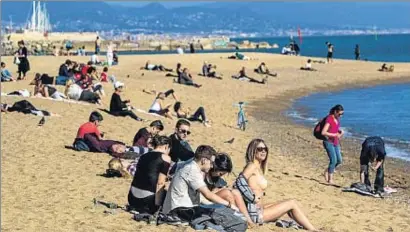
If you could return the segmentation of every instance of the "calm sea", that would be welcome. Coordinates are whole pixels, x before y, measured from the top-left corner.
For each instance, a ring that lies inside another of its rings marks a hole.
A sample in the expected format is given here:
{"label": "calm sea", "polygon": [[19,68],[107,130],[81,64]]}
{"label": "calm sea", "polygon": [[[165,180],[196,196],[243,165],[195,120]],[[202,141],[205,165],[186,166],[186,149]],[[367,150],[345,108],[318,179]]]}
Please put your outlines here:
{"label": "calm sea", "polygon": [[[324,42],[328,41],[335,45],[334,54],[334,58],[343,59],[354,59],[354,49],[356,44],[359,44],[361,51],[361,57],[370,61],[403,62],[410,62],[410,34],[404,34],[400,35],[379,35],[376,37],[375,35],[331,36],[323,36],[303,37],[302,45],[300,43],[301,55],[305,56],[324,57],[327,55],[327,49]],[[289,37],[278,37],[276,38],[261,38],[239,39],[232,39],[232,41],[238,41],[247,40],[257,42],[265,41],[271,44],[275,43],[279,45],[279,49],[243,49],[239,51],[246,52],[280,53],[283,46],[287,45],[289,42]],[[141,54],[175,54],[175,51],[158,51],[154,52],[150,51],[142,51],[140,52],[130,51],[119,52],[120,55]],[[236,52],[236,50],[225,50],[195,51],[198,53],[214,53],[218,52],[225,53],[229,53]],[[294,38],[299,45],[299,39],[295,36]]]}
{"label": "calm sea", "polygon": [[386,142],[388,155],[394,157],[405,159],[410,161],[410,83],[408,84],[401,84],[383,85],[374,87],[351,89],[338,92],[313,94],[299,99],[295,101],[291,109],[286,113],[297,122],[313,128],[317,121],[327,115],[331,107],[336,104],[342,104],[345,110],[344,115],[340,123],[349,136],[364,140],[365,136],[382,136]]}

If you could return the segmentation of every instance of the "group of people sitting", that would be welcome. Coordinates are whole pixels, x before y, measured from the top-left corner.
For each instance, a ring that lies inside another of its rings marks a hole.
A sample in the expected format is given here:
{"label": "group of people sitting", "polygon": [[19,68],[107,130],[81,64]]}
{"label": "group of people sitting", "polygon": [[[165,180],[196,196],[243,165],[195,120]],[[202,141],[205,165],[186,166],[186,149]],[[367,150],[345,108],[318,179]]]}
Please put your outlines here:
{"label": "group of people sitting", "polygon": [[177,220],[190,222],[200,214],[204,206],[222,205],[237,211],[248,224],[252,226],[275,221],[287,213],[300,227],[309,230],[315,230],[301,209],[300,205],[294,200],[288,200],[277,203],[267,203],[264,199],[268,185],[266,178],[268,167],[269,149],[262,139],[253,139],[248,146],[245,157],[246,165],[243,170],[231,186],[222,177],[233,172],[233,164],[229,155],[223,152],[218,152],[212,147],[208,145],[200,145],[195,151],[188,142],[188,138],[191,133],[191,123],[185,119],[179,119],[176,125],[174,133],[169,136],[159,135],[164,130],[164,126],[160,120],[153,121],[148,127],[139,129],[133,140],[133,146],[127,146],[121,142],[110,140],[103,140],[104,134],[97,130],[103,119],[101,114],[92,111],[88,122],[80,127],[73,145],[76,150],[84,151],[105,152],[113,156],[109,163],[106,171],[108,176],[133,178],[128,194],[129,210],[137,211],[141,214],[156,214],[159,210],[163,214]]}

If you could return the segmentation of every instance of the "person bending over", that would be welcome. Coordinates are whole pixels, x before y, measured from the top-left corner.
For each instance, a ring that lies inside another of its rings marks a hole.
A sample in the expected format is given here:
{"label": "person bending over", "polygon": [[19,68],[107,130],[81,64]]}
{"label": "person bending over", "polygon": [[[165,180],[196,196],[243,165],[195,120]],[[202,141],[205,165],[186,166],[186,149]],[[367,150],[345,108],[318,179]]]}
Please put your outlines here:
{"label": "person bending over", "polygon": [[[366,185],[371,186],[369,178],[369,166],[372,170],[376,171],[376,175],[374,184],[374,188],[376,193],[380,193],[384,192],[384,162],[386,155],[385,146],[384,142],[382,138],[377,136],[373,136],[367,138],[362,144],[362,148],[360,158],[360,181]],[[374,165],[369,165],[370,162]]]}
{"label": "person bending over", "polygon": [[134,119],[138,121],[142,121],[144,120],[140,118],[132,111],[132,107],[129,105],[130,101],[131,100],[122,101],[121,98],[120,94],[121,94],[123,90],[124,84],[118,81],[114,84],[115,91],[112,95],[110,105],[110,113],[115,116],[123,116],[121,117],[129,116]]}

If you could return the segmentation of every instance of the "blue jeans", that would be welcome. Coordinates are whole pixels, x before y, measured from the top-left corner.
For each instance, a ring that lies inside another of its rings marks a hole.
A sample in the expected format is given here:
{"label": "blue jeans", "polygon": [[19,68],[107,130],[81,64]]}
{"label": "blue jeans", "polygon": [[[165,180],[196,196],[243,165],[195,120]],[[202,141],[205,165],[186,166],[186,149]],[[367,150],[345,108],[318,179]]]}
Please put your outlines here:
{"label": "blue jeans", "polygon": [[335,168],[342,163],[342,158],[340,149],[340,145],[335,145],[331,142],[327,141],[323,141],[323,145],[326,151],[329,158],[329,160],[328,173],[330,174],[334,173]]}

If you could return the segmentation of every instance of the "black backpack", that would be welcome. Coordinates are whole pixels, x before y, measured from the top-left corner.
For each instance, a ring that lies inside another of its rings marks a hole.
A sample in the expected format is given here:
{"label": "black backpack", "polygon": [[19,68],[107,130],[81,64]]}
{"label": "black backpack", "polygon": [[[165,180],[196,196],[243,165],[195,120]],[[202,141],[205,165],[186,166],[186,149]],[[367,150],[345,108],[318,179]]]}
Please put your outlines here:
{"label": "black backpack", "polygon": [[317,123],[315,127],[314,126],[313,134],[316,139],[323,140],[327,140],[327,138],[326,137],[322,135],[322,131],[324,127],[324,126],[326,123],[327,116],[325,117]]}

